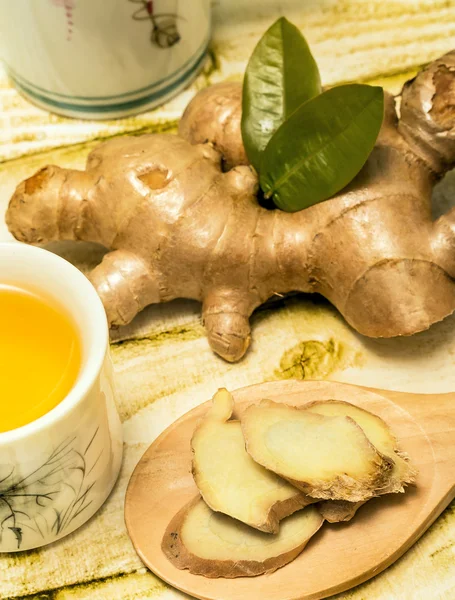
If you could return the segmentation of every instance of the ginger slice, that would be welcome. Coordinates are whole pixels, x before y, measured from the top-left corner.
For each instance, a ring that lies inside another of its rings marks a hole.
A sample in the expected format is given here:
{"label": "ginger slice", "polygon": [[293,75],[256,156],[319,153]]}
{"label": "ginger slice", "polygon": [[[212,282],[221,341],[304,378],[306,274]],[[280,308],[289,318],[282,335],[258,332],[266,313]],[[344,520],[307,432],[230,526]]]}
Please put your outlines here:
{"label": "ginger slice", "polygon": [[193,474],[195,482],[204,500],[212,510],[226,514],[264,532],[278,533],[280,520],[314,501],[286,481],[254,462],[245,449],[245,443],[239,421],[229,421],[233,411],[234,403],[232,395],[225,389],[220,389],[213,398],[213,405],[195,431],[191,442],[193,453]]}
{"label": "ginger slice", "polygon": [[172,563],[179,569],[188,569],[191,573],[213,578],[221,577],[230,578],[260,575],[273,572],[293,560],[304,548],[310,538],[316,533],[323,523],[323,519],[315,507],[309,506],[282,520],[278,535],[272,535],[259,531],[225,515],[212,511],[201,498],[196,498],[188,504],[173,518],[164,535],[162,543],[162,550]]}
{"label": "ginger slice", "polygon": [[[404,492],[404,487],[415,482],[416,472],[405,454],[398,449],[397,441],[386,423],[379,417],[363,409],[343,401],[333,400],[317,401],[305,406],[305,409],[326,416],[347,416],[353,419],[362,429],[369,440],[380,452],[394,463],[389,475],[378,488],[375,495]],[[330,522],[349,521],[364,502],[327,501],[322,503],[319,508],[325,519]]]}
{"label": "ginger slice", "polygon": [[298,408],[265,400],[246,409],[241,418],[241,423],[247,450],[255,461],[284,478],[313,498],[345,500],[356,502],[367,500],[376,495],[376,491],[388,477],[389,472],[393,466],[393,462],[374,447],[359,426],[352,418],[343,416],[324,416],[303,408]]}
{"label": "ginger slice", "polygon": [[366,501],[357,502],[353,502],[341,500],[326,500],[318,504],[318,509],[321,515],[327,522],[332,523],[346,522],[351,520],[355,515],[357,511]]}

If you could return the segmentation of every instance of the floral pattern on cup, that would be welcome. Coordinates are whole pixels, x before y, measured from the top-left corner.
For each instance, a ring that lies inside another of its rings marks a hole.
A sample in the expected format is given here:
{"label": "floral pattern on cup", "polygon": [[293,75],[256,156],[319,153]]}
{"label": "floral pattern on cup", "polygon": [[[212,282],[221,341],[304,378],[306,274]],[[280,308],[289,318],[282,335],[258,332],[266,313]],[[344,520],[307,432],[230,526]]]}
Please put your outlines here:
{"label": "floral pattern on cup", "polygon": [[64,439],[53,451],[42,465],[24,476],[17,472],[15,465],[10,466],[2,465],[0,475],[0,550],[3,540],[8,534],[13,535],[20,551],[24,539],[31,532],[45,539],[49,536],[61,536],[92,503],[91,491],[96,483],[96,473],[95,468],[106,449],[99,445],[99,425],[84,444],[79,443],[76,435]]}

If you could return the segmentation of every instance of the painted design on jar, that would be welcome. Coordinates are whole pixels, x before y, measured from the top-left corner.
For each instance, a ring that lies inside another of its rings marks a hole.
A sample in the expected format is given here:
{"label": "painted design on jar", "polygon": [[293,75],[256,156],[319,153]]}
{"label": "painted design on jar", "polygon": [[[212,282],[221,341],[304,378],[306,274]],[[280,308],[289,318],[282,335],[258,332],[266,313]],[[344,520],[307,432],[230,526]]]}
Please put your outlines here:
{"label": "painted design on jar", "polygon": [[148,20],[152,23],[151,42],[161,48],[170,48],[179,42],[181,37],[177,27],[177,21],[180,17],[175,13],[157,13],[154,4],[154,0],[127,0],[133,4],[138,4],[141,6],[133,13],[132,18],[138,21]]}
{"label": "painted design on jar", "polygon": [[64,8],[66,17],[67,25],[67,41],[71,41],[72,39],[74,21],[73,18],[73,13],[75,6],[76,0],[51,0],[53,5]]}

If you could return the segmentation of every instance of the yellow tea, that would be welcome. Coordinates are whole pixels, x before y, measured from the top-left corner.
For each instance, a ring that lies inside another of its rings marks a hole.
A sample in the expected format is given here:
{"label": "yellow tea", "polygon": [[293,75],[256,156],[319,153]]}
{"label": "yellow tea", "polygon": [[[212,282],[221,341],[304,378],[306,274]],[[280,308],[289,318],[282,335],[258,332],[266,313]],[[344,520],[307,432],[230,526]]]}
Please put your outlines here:
{"label": "yellow tea", "polygon": [[12,286],[0,284],[0,432],[9,431],[31,422],[47,413],[64,399],[76,381],[81,365],[81,346],[78,334],[75,326],[65,312],[32,291]]}

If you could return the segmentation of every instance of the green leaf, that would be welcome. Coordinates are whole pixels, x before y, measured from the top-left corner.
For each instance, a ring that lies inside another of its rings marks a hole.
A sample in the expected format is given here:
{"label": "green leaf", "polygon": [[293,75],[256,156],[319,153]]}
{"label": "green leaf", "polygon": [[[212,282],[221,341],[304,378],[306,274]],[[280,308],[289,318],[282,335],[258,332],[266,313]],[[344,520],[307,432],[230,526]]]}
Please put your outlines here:
{"label": "green leaf", "polygon": [[357,84],[336,87],[325,92],[304,104],[283,123],[273,136],[263,154],[260,169],[260,186],[267,197],[272,197],[276,206],[288,212],[298,211],[329,198],[349,183],[357,174],[365,163],[375,144],[383,119],[383,88]]}
{"label": "green leaf", "polygon": [[258,43],[248,63],[243,85],[242,120],[241,126],[244,145],[251,164],[258,170],[261,154],[275,131],[300,105],[321,92],[320,78],[318,68],[306,42],[299,29],[284,18],[280,18],[271,26]]}

